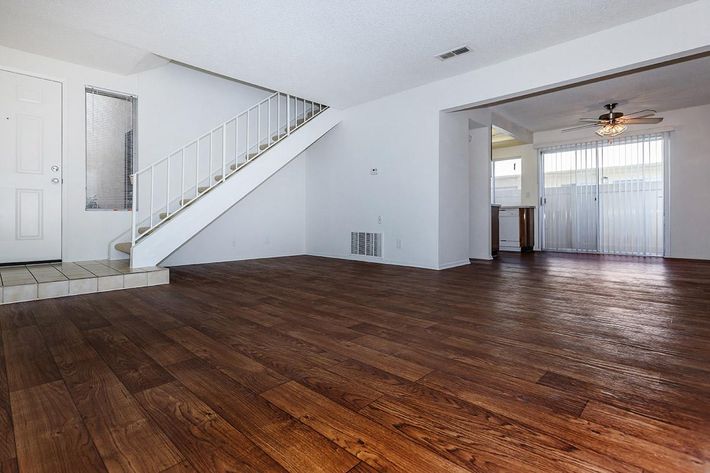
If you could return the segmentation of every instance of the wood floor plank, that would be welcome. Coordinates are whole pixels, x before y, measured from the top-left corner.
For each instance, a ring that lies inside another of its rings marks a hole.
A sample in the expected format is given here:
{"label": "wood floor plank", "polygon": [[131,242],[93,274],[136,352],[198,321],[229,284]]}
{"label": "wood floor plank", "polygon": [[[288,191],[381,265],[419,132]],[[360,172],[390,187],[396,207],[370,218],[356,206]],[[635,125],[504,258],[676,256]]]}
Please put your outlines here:
{"label": "wood floor plank", "polygon": [[336,354],[330,353],[314,345],[278,332],[272,331],[264,332],[255,325],[241,323],[237,320],[231,320],[221,317],[209,319],[203,319],[194,327],[210,337],[224,343],[248,357],[268,367],[282,375],[292,378],[303,376],[311,369],[315,367],[326,367],[344,360],[345,358]]}
{"label": "wood floor plank", "polygon": [[132,318],[129,320],[124,320],[111,323],[118,330],[145,353],[160,365],[165,365],[172,364],[195,357],[185,347],[152,327],[148,324],[136,318]]}
{"label": "wood floor plank", "polygon": [[164,434],[146,417],[138,404],[118,378],[99,357],[74,361],[73,363],[65,362],[62,367],[62,374],[70,393],[109,472],[158,473],[185,460]]}
{"label": "wood floor plank", "polygon": [[[680,452],[653,444],[641,438],[628,436],[619,431],[601,426],[571,415],[549,412],[539,408],[531,408],[519,402],[500,396],[494,396],[486,392],[478,383],[435,372],[420,381],[424,385],[450,394],[454,396],[515,420],[547,434],[559,437],[573,443],[609,456],[623,463],[659,473],[692,472],[700,473],[705,471],[704,462]],[[641,456],[640,451],[649,452]]]}
{"label": "wood floor plank", "polygon": [[350,470],[349,471],[348,473],[377,473],[377,471],[366,463],[362,462],[360,462]]}
{"label": "wood floor plank", "polygon": [[287,331],[288,335],[314,344],[346,357],[360,361],[414,382],[432,371],[431,369],[391,355],[386,354],[352,342],[346,341],[335,340],[327,336],[311,330],[301,328]]}
{"label": "wood floor plank", "polygon": [[160,473],[202,473],[195,469],[190,462],[185,461],[176,465],[165,470]]}
{"label": "wood floor plank", "polygon": [[421,472],[444,471],[451,473],[468,471],[443,458],[372,421],[351,411],[295,382],[291,381],[262,394],[266,399],[327,437],[358,458],[376,469],[392,472],[413,473]]}
{"label": "wood floor plank", "polygon": [[682,404],[678,403],[671,403],[664,400],[650,399],[641,395],[618,391],[609,386],[599,385],[549,371],[539,379],[538,383],[542,385],[547,386],[572,394],[583,396],[603,402],[618,406],[632,412],[694,430],[710,423],[710,413],[704,404],[705,400],[702,396],[687,396],[688,402]]}
{"label": "wood floor plank", "polygon": [[623,432],[634,437],[639,437],[699,459],[710,462],[710,434],[700,431],[686,429],[600,402],[592,400],[586,405],[581,417],[592,422]]}
{"label": "wood floor plank", "polygon": [[482,408],[441,392],[417,385],[407,393],[397,397],[383,396],[359,412],[364,415],[408,436],[454,462],[476,471],[494,470],[527,472],[552,471],[578,472],[603,471],[613,471],[640,472],[639,468],[623,464],[591,450],[578,448],[571,443],[538,431],[504,416],[495,414]]}
{"label": "wood floor plank", "polygon": [[14,422],[19,468],[20,472],[57,473],[94,473],[107,471],[62,381],[55,381],[11,392],[11,403]]}
{"label": "wood floor plank", "polygon": [[[16,455],[12,416],[11,414],[10,397],[4,351],[2,337],[0,337],[0,465],[6,464],[8,466],[2,467],[10,471],[11,465],[15,463]],[[4,469],[0,469],[1,473]]]}
{"label": "wood floor plank", "polygon": [[321,368],[314,368],[308,372],[308,374],[299,379],[299,382],[314,391],[338,403],[355,411],[358,411],[384,394],[363,384],[357,379],[342,376],[334,372]]}
{"label": "wood floor plank", "polygon": [[106,363],[116,374],[122,383],[133,393],[162,384],[173,381],[172,377],[124,335],[114,327],[104,327],[84,332],[85,337]]}
{"label": "wood floor plank", "polygon": [[8,459],[0,461],[0,473],[17,473],[19,472],[16,458],[11,458],[13,459]]}
{"label": "wood floor plank", "polygon": [[199,360],[190,360],[169,367],[170,371],[183,384],[231,424],[248,437],[289,472],[313,473],[317,472],[328,473],[346,472],[357,463],[356,459],[314,431],[270,405],[262,398],[241,386],[216,369]]}
{"label": "wood floor plank", "polygon": [[4,349],[7,372],[8,384],[10,391],[20,390],[61,379],[59,373],[50,353],[47,348],[40,332],[36,325],[29,325],[23,327],[2,331]]}
{"label": "wood floor plank", "polygon": [[0,330],[10,330],[20,328],[26,326],[35,324],[31,305],[27,304],[9,304],[0,306]]}
{"label": "wood floor plank", "polygon": [[167,331],[166,335],[179,343],[198,357],[206,361],[242,385],[258,393],[262,392],[287,381],[287,378],[281,375],[222,343],[216,341],[192,327],[187,326]]}
{"label": "wood floor plank", "polygon": [[434,369],[466,378],[469,374],[472,366],[482,369],[492,374],[498,373],[529,381],[536,382],[544,375],[545,371],[518,363],[507,363],[502,360],[489,359],[430,340],[422,341],[422,344],[413,346],[372,335],[365,335],[351,341],[354,343],[366,346],[413,362]]}
{"label": "wood floor plank", "polygon": [[177,383],[170,383],[143,391],[136,397],[150,415],[177,446],[190,460],[195,469],[202,472],[242,472],[246,473],[285,472],[283,468],[192,393]]}

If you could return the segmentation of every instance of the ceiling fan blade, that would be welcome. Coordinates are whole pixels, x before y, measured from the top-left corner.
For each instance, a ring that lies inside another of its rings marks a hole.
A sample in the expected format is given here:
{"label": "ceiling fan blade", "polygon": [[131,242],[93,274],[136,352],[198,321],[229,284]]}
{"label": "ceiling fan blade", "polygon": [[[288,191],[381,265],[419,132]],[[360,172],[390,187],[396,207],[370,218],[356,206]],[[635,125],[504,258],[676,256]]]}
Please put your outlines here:
{"label": "ceiling fan blade", "polygon": [[654,118],[632,118],[624,120],[623,123],[628,125],[641,124],[655,124],[659,123],[663,121],[663,117],[658,117]]}
{"label": "ceiling fan blade", "polygon": [[[627,114],[624,114],[624,117],[628,117],[630,118],[636,115],[643,115],[643,117],[646,117],[654,114],[657,113],[656,110],[648,109],[638,111]],[[637,116],[633,118],[642,118],[639,116]]]}
{"label": "ceiling fan blade", "polygon": [[590,127],[599,127],[600,125],[596,123],[592,123],[588,124],[585,124],[568,128],[560,130],[563,132],[567,132]]}
{"label": "ceiling fan blade", "polygon": [[605,121],[603,122],[608,122],[608,120],[601,120],[597,118],[580,118],[579,121],[582,122],[600,122]]}
{"label": "ceiling fan blade", "polygon": [[655,113],[651,112],[647,112],[647,113],[631,117],[625,115],[618,119],[624,121],[629,120],[645,118],[655,116]]}

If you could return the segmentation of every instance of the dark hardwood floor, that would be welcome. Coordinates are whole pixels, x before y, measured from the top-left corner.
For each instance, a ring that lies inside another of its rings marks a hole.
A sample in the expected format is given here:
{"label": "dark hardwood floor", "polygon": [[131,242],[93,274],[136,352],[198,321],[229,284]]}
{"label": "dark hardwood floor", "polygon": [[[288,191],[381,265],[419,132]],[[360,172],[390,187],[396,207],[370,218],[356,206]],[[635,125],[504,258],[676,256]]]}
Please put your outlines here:
{"label": "dark hardwood floor", "polygon": [[173,268],[171,285],[0,306],[0,472],[346,472],[639,472],[710,472],[710,263],[637,258],[537,254],[504,256],[499,260],[439,272],[310,257],[296,257]]}

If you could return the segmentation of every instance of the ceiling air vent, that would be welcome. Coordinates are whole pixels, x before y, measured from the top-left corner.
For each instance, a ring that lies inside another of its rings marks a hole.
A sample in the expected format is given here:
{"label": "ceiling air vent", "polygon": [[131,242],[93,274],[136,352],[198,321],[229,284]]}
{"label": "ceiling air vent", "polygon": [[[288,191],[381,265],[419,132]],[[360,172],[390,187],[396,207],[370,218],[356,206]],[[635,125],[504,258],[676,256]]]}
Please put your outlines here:
{"label": "ceiling air vent", "polygon": [[380,257],[382,256],[382,233],[351,232],[351,254],[358,255]]}
{"label": "ceiling air vent", "polygon": [[470,49],[466,46],[461,46],[461,47],[436,55],[437,58],[443,61],[444,60],[449,59],[456,56],[470,52]]}

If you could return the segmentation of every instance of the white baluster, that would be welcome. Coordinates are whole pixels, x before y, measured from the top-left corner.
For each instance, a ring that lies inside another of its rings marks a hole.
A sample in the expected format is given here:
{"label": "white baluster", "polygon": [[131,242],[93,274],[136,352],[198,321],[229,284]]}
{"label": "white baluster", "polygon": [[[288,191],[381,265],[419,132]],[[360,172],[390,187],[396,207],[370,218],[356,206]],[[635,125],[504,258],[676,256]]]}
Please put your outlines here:
{"label": "white baluster", "polygon": [[181,148],[181,182],[179,198],[179,205],[181,205],[181,202],[184,198],[185,173],[185,148]]}
{"label": "white baluster", "polygon": [[267,130],[267,135],[266,142],[267,148],[268,148],[271,142],[271,98],[270,96],[267,103],[268,107],[268,111]]}
{"label": "white baluster", "polygon": [[155,165],[152,165],[150,169],[151,169],[151,174],[150,172],[151,177],[150,198],[150,202],[149,227],[151,227],[152,229],[153,223],[153,218],[154,196],[154,173]]}
{"label": "white baluster", "polygon": [[196,171],[195,180],[195,198],[197,198],[198,194],[199,179],[198,178],[199,174],[199,170],[200,148],[200,139],[199,137],[196,143],[196,164],[195,173]]}
{"label": "white baluster", "polygon": [[132,205],[131,228],[131,246],[135,245],[136,237],[136,221],[137,205],[138,191],[137,193],[138,185],[138,173],[131,174],[132,188]]}
{"label": "white baluster", "polygon": [[276,128],[276,132],[277,142],[280,138],[280,98],[282,94],[278,93],[277,96],[277,113]]}
{"label": "white baluster", "polygon": [[170,173],[171,169],[170,164],[170,157],[172,156],[168,156],[167,163],[166,185],[166,217],[168,213],[169,215],[169,205],[170,191],[169,193],[170,187]]}
{"label": "white baluster", "polygon": [[226,125],[225,123],[222,127],[222,180],[223,182],[226,178]]}
{"label": "white baluster", "polygon": [[287,97],[287,105],[286,124],[286,136],[290,135],[290,94],[288,94]]}

